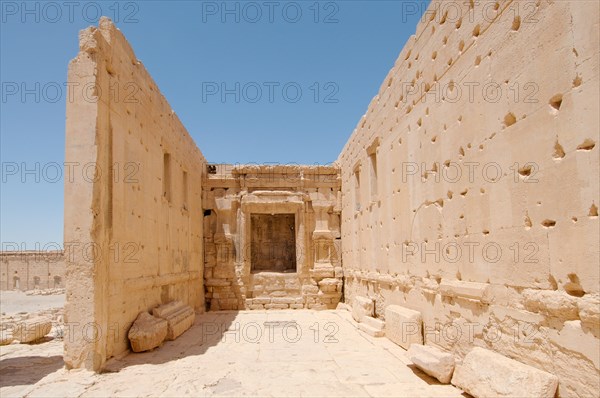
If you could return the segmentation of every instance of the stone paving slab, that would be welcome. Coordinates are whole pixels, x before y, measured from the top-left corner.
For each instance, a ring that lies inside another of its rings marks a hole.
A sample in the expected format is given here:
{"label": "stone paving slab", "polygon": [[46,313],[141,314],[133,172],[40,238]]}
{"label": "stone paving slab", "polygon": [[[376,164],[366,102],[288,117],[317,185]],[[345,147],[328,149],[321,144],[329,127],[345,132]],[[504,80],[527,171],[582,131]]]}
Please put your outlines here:
{"label": "stone paving slab", "polygon": [[410,364],[403,349],[383,338],[374,338],[358,330],[342,311],[291,311],[214,312],[197,316],[194,326],[175,341],[170,341],[150,352],[129,354],[118,360],[110,360],[104,374],[95,374],[85,371],[68,371],[55,363],[34,377],[29,365],[32,356],[55,359],[62,354],[62,343],[57,341],[25,347],[16,345],[2,347],[0,372],[2,376],[0,396],[84,396],[88,397],[113,396],[231,396],[370,397],[464,397],[462,391],[449,385],[442,385]]}

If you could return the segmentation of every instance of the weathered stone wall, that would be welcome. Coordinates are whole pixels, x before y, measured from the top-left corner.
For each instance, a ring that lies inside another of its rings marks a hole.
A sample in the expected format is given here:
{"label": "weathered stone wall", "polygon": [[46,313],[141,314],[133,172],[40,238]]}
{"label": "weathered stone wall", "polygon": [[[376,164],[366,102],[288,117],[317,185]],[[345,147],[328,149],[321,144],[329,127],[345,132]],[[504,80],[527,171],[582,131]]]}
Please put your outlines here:
{"label": "weathered stone wall", "polygon": [[395,303],[423,313],[425,343],[449,350],[461,358],[472,346],[482,346],[559,376],[559,395],[594,396],[599,389],[600,352],[598,211],[599,201],[599,5],[595,1],[531,1],[432,2],[338,159],[343,174],[342,237],[346,303],[359,294],[375,299],[377,317],[384,317],[384,307]]}
{"label": "weathered stone wall", "polygon": [[60,251],[43,252],[37,251],[5,251],[0,253],[0,290],[22,290],[64,288],[65,268],[64,253]]}
{"label": "weathered stone wall", "polygon": [[65,177],[65,241],[71,245],[71,252],[67,259],[67,285],[66,320],[69,325],[65,339],[65,362],[69,368],[101,369],[106,359],[128,350],[127,332],[139,312],[173,300],[179,300],[199,310],[204,310],[201,185],[205,159],[119,30],[108,19],[102,18],[98,28],[91,27],[80,32],[80,53],[69,65],[68,82],[73,89],[67,103],[66,142],[66,165],[73,164],[74,172]]}
{"label": "weathered stone wall", "polygon": [[[204,271],[207,307],[211,310],[311,308],[322,309],[336,307],[342,295],[342,273],[340,253],[340,211],[341,197],[339,168],[331,166],[251,166],[211,165],[214,169],[206,176],[203,186],[205,265]],[[252,215],[290,214],[295,218],[295,241],[291,243],[295,249],[291,254],[289,245],[282,246],[272,241],[252,242]],[[273,263],[295,255],[295,272],[252,272],[252,261],[257,261],[253,248],[267,254]]]}

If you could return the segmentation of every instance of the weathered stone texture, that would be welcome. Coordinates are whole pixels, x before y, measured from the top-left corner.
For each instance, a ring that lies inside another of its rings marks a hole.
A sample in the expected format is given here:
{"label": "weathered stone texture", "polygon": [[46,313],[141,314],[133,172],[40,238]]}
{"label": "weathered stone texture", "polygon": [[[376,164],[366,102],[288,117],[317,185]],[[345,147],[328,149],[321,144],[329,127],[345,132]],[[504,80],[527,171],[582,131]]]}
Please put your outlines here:
{"label": "weathered stone texture", "polygon": [[[0,290],[24,290],[64,288],[65,278],[65,253],[61,251],[3,251],[0,254]],[[11,244],[5,244],[4,249],[10,249]]]}
{"label": "weathered stone texture", "polygon": [[[80,33],[80,53],[69,64],[68,80],[72,87],[91,87],[96,89],[74,90],[67,103],[65,164],[81,165],[65,178],[65,240],[72,248],[66,259],[66,291],[65,320],[75,326],[66,329],[64,358],[67,368],[101,369],[107,359],[128,350],[127,332],[140,312],[174,300],[179,300],[199,310],[204,310],[202,216],[201,193],[205,160],[181,122],[123,36],[110,20],[102,17],[98,27],[87,28]],[[86,338],[85,326],[91,323],[97,327],[98,337],[93,339]],[[82,171],[83,164],[95,166]]]}
{"label": "weathered stone texture", "polygon": [[13,339],[23,343],[27,343],[34,342],[46,336],[51,331],[52,325],[51,319],[44,317],[35,317],[33,318],[27,319],[16,323],[12,335]]}
{"label": "weathered stone texture", "polygon": [[385,316],[386,322],[385,327],[386,335],[390,340],[404,348],[407,349],[413,344],[423,344],[422,316],[419,312],[410,309],[395,305],[391,305],[385,308]]}
{"label": "weathered stone texture", "polygon": [[128,336],[133,352],[141,352],[153,349],[161,345],[167,336],[167,330],[168,328],[166,320],[152,316],[148,312],[144,311],[139,314],[139,315],[128,332]]}
{"label": "weathered stone texture", "polygon": [[442,383],[450,383],[455,365],[455,360],[452,354],[442,351],[435,347],[412,343],[407,353],[408,358],[420,369],[429,375],[435,378]]}
{"label": "weathered stone texture", "polygon": [[355,296],[352,302],[352,316],[356,322],[362,322],[365,317],[372,317],[374,314],[374,304],[372,299],[365,297],[359,296]]}
{"label": "weathered stone texture", "polygon": [[204,233],[205,248],[204,261],[205,295],[207,306],[211,310],[265,309],[272,310],[294,308],[334,309],[342,296],[343,284],[343,272],[341,268],[340,224],[339,217],[340,184],[339,169],[335,166],[302,166],[290,165],[262,166],[217,164],[209,165],[211,172],[206,175],[203,183]]}
{"label": "weathered stone texture", "polygon": [[354,130],[338,158],[342,176],[342,230],[345,302],[351,304],[354,296],[373,296],[377,317],[384,317],[385,308],[396,304],[417,310],[422,313],[424,339],[461,359],[477,344],[558,376],[560,396],[588,396],[597,394],[600,368],[600,347],[594,298],[600,287],[599,217],[600,123],[599,34],[600,6],[597,2],[559,1],[521,2],[509,1],[449,2],[433,0]]}
{"label": "weathered stone texture", "polygon": [[476,346],[466,355],[462,364],[457,365],[451,383],[477,398],[482,397],[541,397],[554,398],[558,383],[558,378],[551,374],[521,363],[496,353]]}
{"label": "weathered stone texture", "polygon": [[166,339],[169,340],[174,340],[193,325],[195,318],[195,312],[191,307],[179,301],[173,301],[173,302],[156,307],[152,311],[153,316],[159,318],[166,320],[168,325]]}

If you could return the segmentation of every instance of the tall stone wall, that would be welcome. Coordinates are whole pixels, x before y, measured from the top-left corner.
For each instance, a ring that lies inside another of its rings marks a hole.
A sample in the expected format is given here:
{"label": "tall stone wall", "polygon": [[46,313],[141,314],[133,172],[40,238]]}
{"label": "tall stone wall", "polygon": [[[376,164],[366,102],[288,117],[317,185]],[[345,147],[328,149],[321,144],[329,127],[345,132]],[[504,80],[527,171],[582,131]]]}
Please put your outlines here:
{"label": "tall stone wall", "polygon": [[342,173],[342,257],[344,266],[346,302],[358,294],[374,298],[377,317],[385,317],[384,308],[394,303],[422,312],[425,342],[453,352],[460,358],[474,346],[482,346],[559,376],[559,395],[594,396],[599,389],[600,352],[598,210],[599,203],[599,4],[592,1],[433,1],[338,158]]}
{"label": "tall stone wall", "polygon": [[23,290],[64,288],[65,269],[64,252],[60,251],[51,251],[47,252],[33,251],[4,251],[0,253],[0,290]]}
{"label": "tall stone wall", "polygon": [[[339,169],[333,166],[261,165],[211,165],[213,171],[205,176],[203,187],[205,266],[204,270],[207,308],[211,310],[272,309],[334,309],[342,297],[343,276],[340,253],[341,243],[340,228],[341,182]],[[288,224],[279,226],[273,215],[289,216]],[[280,239],[289,236],[285,242]],[[282,227],[293,231],[283,231]]]}
{"label": "tall stone wall", "polygon": [[127,331],[139,312],[172,300],[181,300],[201,311],[204,307],[201,186],[205,159],[119,30],[107,19],[102,18],[98,28],[91,27],[80,32],[80,52],[69,66],[68,81],[72,90],[67,101],[66,154],[67,174],[65,178],[65,240],[70,246],[66,262],[67,299],[65,320],[68,324],[64,358],[68,368],[101,369],[106,359],[128,350]]}

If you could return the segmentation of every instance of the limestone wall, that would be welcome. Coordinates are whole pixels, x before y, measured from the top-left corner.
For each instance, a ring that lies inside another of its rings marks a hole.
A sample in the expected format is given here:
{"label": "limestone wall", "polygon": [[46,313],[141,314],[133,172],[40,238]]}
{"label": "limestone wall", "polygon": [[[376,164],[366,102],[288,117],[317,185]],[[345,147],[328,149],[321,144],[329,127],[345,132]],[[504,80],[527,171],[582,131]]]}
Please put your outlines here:
{"label": "limestone wall", "polygon": [[[207,308],[212,310],[265,309],[320,309],[335,308],[342,296],[342,280],[340,227],[341,181],[338,167],[279,165],[275,166],[231,165],[213,165],[203,184],[205,267],[204,271]],[[293,230],[288,243],[279,240],[283,234],[276,221],[268,218],[273,215],[290,215],[292,224],[283,226]],[[271,270],[265,264],[290,265],[284,273],[278,268]]]}
{"label": "limestone wall", "polygon": [[338,158],[343,186],[342,233],[346,302],[358,294],[374,298],[377,317],[384,317],[384,307],[396,303],[423,313],[425,343],[442,347],[462,357],[473,346],[482,346],[557,375],[560,379],[559,395],[591,396],[597,394],[600,364],[599,269],[599,152],[599,5],[593,1],[532,1],[432,2]]}
{"label": "limestone wall", "polygon": [[119,30],[107,19],[101,19],[98,28],[91,27],[80,32],[80,52],[69,66],[68,82],[73,89],[67,102],[66,151],[66,165],[73,164],[73,172],[65,177],[65,240],[70,246],[70,255],[66,257],[67,277],[66,321],[69,325],[65,339],[65,362],[69,368],[84,367],[99,370],[107,359],[128,350],[127,331],[139,312],[175,299],[188,303],[201,312],[204,308],[201,186],[205,159]]}
{"label": "limestone wall", "polygon": [[0,290],[23,290],[64,288],[65,269],[64,254],[62,251],[41,252],[37,251],[5,251],[0,253]]}

